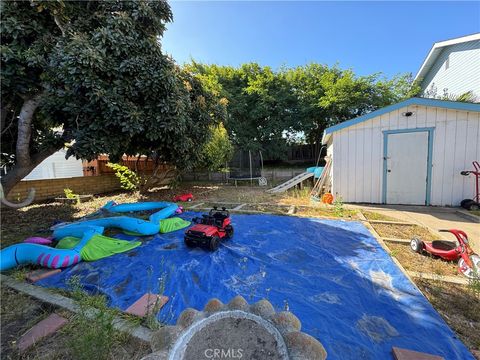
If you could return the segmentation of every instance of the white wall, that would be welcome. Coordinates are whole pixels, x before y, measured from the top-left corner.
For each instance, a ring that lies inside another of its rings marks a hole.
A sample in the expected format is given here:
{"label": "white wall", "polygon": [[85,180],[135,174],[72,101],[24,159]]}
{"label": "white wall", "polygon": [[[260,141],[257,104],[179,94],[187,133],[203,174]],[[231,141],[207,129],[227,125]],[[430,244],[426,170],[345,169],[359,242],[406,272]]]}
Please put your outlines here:
{"label": "white wall", "polygon": [[83,170],[82,161],[70,156],[69,160],[65,159],[66,151],[64,150],[60,150],[47,158],[41,163],[29,174],[22,180],[38,180],[43,179],[66,178],[83,176]]}
{"label": "white wall", "polygon": [[[467,177],[460,175],[460,171],[472,168],[472,161],[480,159],[480,113],[453,110],[415,105],[402,108],[376,117],[359,124],[348,127],[332,134],[333,142],[329,147],[333,152],[332,192],[342,197],[344,201],[349,202],[382,203],[383,157],[383,130],[389,130],[434,127],[433,155],[432,160],[432,174],[431,205],[438,205],[458,206],[461,200],[465,198],[472,198],[474,193],[474,176]],[[413,111],[414,115],[410,117],[400,115],[408,111]]]}
{"label": "white wall", "polygon": [[[448,94],[457,95],[472,91],[476,97],[480,100],[480,40],[476,40],[445,47],[442,51],[429,71],[421,82],[421,86],[424,96],[433,97],[427,93],[436,90],[436,97],[442,97],[445,88]],[[450,66],[446,69],[445,63],[448,57]]]}

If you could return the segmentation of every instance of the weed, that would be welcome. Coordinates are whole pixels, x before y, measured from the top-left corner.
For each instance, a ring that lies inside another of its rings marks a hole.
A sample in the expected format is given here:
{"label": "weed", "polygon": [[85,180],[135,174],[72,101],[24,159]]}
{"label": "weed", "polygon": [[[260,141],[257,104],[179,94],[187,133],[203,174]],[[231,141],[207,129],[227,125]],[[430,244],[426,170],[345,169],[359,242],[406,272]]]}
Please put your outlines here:
{"label": "weed", "polygon": [[67,188],[65,190],[64,188],[65,197],[68,199],[76,199],[76,201],[77,205],[81,203],[79,195],[74,193],[71,189]]}
{"label": "weed", "polygon": [[392,257],[396,257],[397,256],[399,251],[397,250],[393,250],[390,252],[390,256]]}
{"label": "weed", "polygon": [[342,197],[339,196],[338,195],[333,203],[334,207],[334,212],[335,216],[342,217],[343,217],[345,209],[344,208],[344,203]]}
{"label": "weed", "polygon": [[[78,315],[74,317],[72,328],[72,335],[68,342],[75,359],[85,360],[90,359],[107,359],[115,342],[115,331],[113,325],[114,316],[107,306],[105,297],[103,295],[91,296],[84,291],[78,276],[72,276],[69,281],[68,284],[72,291],[72,296],[78,303],[80,310]],[[92,306],[98,310],[94,312],[90,311]]]}

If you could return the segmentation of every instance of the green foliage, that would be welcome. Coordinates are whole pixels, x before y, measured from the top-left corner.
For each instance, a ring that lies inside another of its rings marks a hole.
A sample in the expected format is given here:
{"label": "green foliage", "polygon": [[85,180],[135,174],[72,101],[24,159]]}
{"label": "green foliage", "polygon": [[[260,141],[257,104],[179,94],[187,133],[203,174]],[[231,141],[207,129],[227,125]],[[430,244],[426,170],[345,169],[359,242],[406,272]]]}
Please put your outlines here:
{"label": "green foliage", "polygon": [[204,146],[202,150],[202,156],[201,165],[211,171],[215,171],[223,168],[228,161],[230,161],[233,155],[233,146],[229,138],[227,131],[221,122],[219,125],[210,127],[211,138]]}
{"label": "green foliage", "polygon": [[71,189],[68,188],[64,189],[65,198],[70,199],[76,199],[78,205],[79,203],[80,205],[80,197],[79,195],[74,193]]}
{"label": "green foliage", "polygon": [[412,75],[399,75],[387,80],[380,73],[367,76],[356,76],[352,71],[314,63],[293,68],[282,68],[275,72],[269,67],[263,67],[253,62],[237,67],[199,64],[194,62],[185,66],[185,70],[196,75],[205,87],[218,97],[226,107],[228,115],[225,126],[235,146],[248,150],[262,150],[266,158],[279,159],[285,157],[288,146],[293,143],[314,143],[320,141],[323,130],[327,127],[413,96],[419,92],[419,86],[413,83]]}
{"label": "green foliage", "polygon": [[[78,276],[72,276],[69,281],[68,284],[72,292],[72,296],[79,306],[80,310],[73,322],[71,336],[69,340],[69,345],[75,359],[85,360],[94,359],[108,359],[111,351],[115,343],[116,335],[113,325],[114,316],[113,312],[108,309],[105,296],[101,295],[91,296],[85,292],[81,284]],[[98,311],[92,313],[92,307]]]}
{"label": "green foliage", "polygon": [[334,208],[334,212],[335,216],[339,217],[343,217],[345,212],[344,203],[342,197],[338,196],[337,195],[333,203]]}
{"label": "green foliage", "polygon": [[126,166],[120,164],[107,162],[107,166],[111,168],[115,171],[115,175],[119,180],[121,184],[121,188],[130,191],[134,191],[138,190],[141,184],[141,180],[139,176],[135,172],[131,170]]}
{"label": "green foliage", "polygon": [[201,82],[189,73],[179,68],[161,49],[160,41],[167,23],[172,20],[172,14],[167,1],[133,1],[2,1],[1,43],[2,123],[8,130],[2,133],[2,163],[15,167],[17,160],[15,146],[18,133],[18,115],[25,99],[38,96],[42,99],[33,117],[30,157],[34,158],[49,148],[59,149],[70,142],[67,155],[89,160],[106,153],[113,162],[125,155],[144,154],[183,168],[188,168],[199,162],[199,150],[208,139],[208,128],[225,117],[225,105],[213,94],[205,90]]}

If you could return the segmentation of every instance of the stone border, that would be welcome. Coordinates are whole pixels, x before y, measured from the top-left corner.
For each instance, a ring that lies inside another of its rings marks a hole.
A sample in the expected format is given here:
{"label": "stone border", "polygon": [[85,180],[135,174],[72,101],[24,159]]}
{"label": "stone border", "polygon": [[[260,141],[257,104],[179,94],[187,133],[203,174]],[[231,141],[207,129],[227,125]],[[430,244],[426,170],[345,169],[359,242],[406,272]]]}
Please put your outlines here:
{"label": "stone border", "polygon": [[[53,293],[43,288],[18,281],[6,275],[1,274],[1,283],[19,292],[34,298],[38,301],[52,305],[52,306],[61,308],[77,314],[80,312],[80,306],[73,300],[62,295]],[[113,320],[113,325],[116,330],[126,333],[139,340],[146,342],[150,342],[153,332],[149,329],[143,326],[137,326],[132,324],[126,320],[119,317],[115,316]],[[89,306],[86,311],[86,316],[91,319],[95,318],[98,314],[99,310]]]}
{"label": "stone border", "polygon": [[271,323],[265,320],[260,316],[240,310],[229,310],[218,312],[195,323],[191,326],[180,336],[170,352],[169,360],[182,360],[184,356],[189,342],[195,334],[210,324],[215,322],[218,320],[227,318],[244,319],[251,320],[263,326],[267,331],[276,340],[281,358],[280,360],[288,360],[288,352],[284,341],[278,329]]}

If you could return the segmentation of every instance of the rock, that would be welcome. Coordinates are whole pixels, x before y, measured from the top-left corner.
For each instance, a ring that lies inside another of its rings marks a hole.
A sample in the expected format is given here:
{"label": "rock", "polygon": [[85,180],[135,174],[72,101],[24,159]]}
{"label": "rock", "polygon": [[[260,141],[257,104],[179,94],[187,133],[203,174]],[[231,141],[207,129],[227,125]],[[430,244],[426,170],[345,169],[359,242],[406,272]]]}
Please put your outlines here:
{"label": "rock", "polygon": [[198,311],[192,308],[188,308],[182,312],[179,317],[177,321],[177,325],[183,328],[186,328],[190,326],[197,320],[202,317],[202,314]]}
{"label": "rock", "polygon": [[304,333],[300,332],[290,332],[284,336],[284,339],[288,348],[290,357],[291,360],[323,360],[327,358],[327,354],[323,346],[319,341],[312,337]]}
{"label": "rock", "polygon": [[212,312],[216,312],[220,311],[224,308],[224,304],[219,300],[215,298],[209,300],[205,307],[204,306],[204,311],[207,312],[211,313]]}
{"label": "rock", "polygon": [[282,333],[285,333],[295,331],[300,331],[301,327],[301,322],[292,312],[283,311],[274,315],[271,319],[272,321]]}
{"label": "rock", "polygon": [[170,350],[173,345],[182,332],[182,328],[178,326],[164,326],[152,334],[151,345],[153,352],[164,350]]}
{"label": "rock", "polygon": [[228,309],[233,310],[244,310],[248,309],[248,304],[247,302],[242,296],[238,295],[232,299],[229,303],[228,305]]}
{"label": "rock", "polygon": [[254,314],[255,314],[264,318],[268,318],[272,317],[275,313],[275,311],[272,305],[269,301],[265,300],[261,300],[256,303],[252,305],[251,304],[250,311]]}

